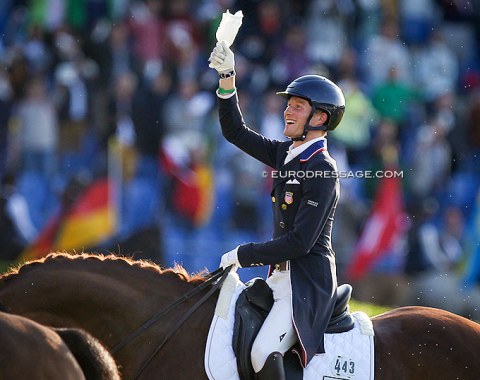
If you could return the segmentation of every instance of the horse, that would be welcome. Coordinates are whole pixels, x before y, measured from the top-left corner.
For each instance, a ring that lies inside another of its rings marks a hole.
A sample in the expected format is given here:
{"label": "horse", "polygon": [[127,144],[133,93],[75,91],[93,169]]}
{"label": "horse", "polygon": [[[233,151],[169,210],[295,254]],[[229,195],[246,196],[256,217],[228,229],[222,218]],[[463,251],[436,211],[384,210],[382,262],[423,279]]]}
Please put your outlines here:
{"label": "horse", "polygon": [[[178,265],[171,268],[162,268],[151,262],[110,255],[52,253],[45,257],[25,264],[2,275],[0,279],[0,302],[8,311],[22,315],[47,325],[81,328],[93,335],[111,351],[124,379],[192,379],[208,379],[204,367],[205,345],[219,290],[207,284],[211,277],[207,270],[191,275]],[[480,361],[476,358],[480,345],[480,325],[473,321],[440,309],[413,306],[397,308],[371,318],[375,334],[375,379],[390,380],[458,379],[464,380],[477,379],[480,373]]]}
{"label": "horse", "polygon": [[70,328],[63,328],[53,329],[21,316],[0,312],[0,340],[2,344],[0,348],[0,377],[5,380],[20,380],[25,379],[48,380],[120,380],[119,374],[114,361],[110,355],[97,340],[82,330]]}

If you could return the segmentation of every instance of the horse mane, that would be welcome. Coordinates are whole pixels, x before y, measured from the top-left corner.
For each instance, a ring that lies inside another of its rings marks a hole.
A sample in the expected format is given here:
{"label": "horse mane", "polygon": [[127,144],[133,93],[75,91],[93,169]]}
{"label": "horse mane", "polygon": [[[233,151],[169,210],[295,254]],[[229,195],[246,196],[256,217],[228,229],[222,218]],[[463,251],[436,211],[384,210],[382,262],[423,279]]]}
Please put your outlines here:
{"label": "horse mane", "polygon": [[131,257],[112,254],[90,253],[83,252],[81,253],[53,252],[43,257],[13,266],[0,276],[0,279],[6,280],[24,272],[31,270],[41,264],[48,264],[63,261],[81,261],[92,260],[117,262],[134,267],[142,268],[147,270],[156,272],[160,275],[174,275],[178,277],[183,281],[196,284],[204,282],[206,280],[205,276],[208,272],[207,268],[197,273],[189,273],[182,265],[175,263],[173,267],[162,268],[157,264],[151,261],[144,259],[135,259]]}

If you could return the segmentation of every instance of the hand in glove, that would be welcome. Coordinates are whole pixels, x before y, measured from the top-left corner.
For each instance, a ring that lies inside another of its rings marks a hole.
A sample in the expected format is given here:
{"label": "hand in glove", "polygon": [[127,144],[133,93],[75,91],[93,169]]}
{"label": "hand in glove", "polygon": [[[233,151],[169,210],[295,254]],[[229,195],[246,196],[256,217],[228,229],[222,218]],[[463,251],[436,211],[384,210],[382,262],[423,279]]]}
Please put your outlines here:
{"label": "hand in glove", "polygon": [[231,265],[233,265],[239,268],[241,268],[241,266],[238,260],[238,247],[236,247],[236,248],[226,253],[222,256],[220,266],[224,269],[225,269]]}
{"label": "hand in glove", "polygon": [[221,78],[226,78],[234,75],[234,68],[235,64],[234,59],[234,54],[224,41],[218,41],[211,54],[209,58],[209,67],[215,69],[219,74]]}

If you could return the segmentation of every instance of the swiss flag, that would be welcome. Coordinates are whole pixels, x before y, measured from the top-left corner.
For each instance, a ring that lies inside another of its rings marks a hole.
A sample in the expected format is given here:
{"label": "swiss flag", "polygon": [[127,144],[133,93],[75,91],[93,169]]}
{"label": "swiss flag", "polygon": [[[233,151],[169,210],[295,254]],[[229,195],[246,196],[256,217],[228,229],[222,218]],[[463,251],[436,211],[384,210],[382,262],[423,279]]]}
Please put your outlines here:
{"label": "swiss flag", "polygon": [[379,185],[373,205],[372,211],[365,224],[349,265],[346,274],[350,280],[359,280],[366,274],[376,261],[382,257],[398,240],[406,229],[406,216],[404,209],[400,178],[382,178]]}

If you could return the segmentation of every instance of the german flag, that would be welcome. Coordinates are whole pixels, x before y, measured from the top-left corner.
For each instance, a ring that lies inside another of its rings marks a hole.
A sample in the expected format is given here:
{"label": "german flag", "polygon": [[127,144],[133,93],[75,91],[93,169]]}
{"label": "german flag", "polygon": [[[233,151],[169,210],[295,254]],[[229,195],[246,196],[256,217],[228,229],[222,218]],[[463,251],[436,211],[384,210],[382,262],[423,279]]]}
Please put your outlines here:
{"label": "german flag", "polygon": [[20,262],[39,258],[53,251],[64,251],[83,250],[97,245],[109,238],[116,232],[116,213],[110,198],[110,182],[104,178],[95,181],[85,188],[71,204],[63,205],[59,213],[49,221],[35,242],[24,250],[19,259]]}

